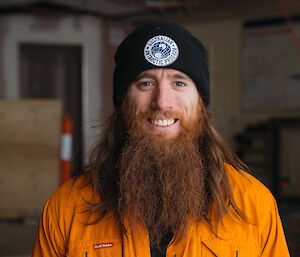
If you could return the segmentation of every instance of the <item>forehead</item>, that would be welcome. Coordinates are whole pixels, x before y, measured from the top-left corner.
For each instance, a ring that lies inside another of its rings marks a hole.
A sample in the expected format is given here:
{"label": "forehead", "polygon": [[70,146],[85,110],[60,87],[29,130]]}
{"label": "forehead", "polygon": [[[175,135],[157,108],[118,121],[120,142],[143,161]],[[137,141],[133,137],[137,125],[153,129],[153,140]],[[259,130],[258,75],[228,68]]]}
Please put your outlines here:
{"label": "forehead", "polygon": [[193,81],[188,75],[180,71],[175,69],[165,68],[159,68],[155,69],[152,69],[146,70],[142,72],[137,76],[135,80],[137,80],[143,78],[151,78],[164,77],[172,79],[173,78],[183,79]]}

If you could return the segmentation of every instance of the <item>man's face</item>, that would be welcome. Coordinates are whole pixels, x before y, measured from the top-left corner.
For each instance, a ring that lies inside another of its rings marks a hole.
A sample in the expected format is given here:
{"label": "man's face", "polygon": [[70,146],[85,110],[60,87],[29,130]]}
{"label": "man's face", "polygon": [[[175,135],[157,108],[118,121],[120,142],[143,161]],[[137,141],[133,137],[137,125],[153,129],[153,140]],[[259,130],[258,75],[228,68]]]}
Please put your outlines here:
{"label": "man's face", "polygon": [[186,74],[174,69],[160,68],[162,69],[153,69],[142,72],[130,86],[128,94],[128,99],[135,107],[137,117],[140,117],[140,125],[142,129],[151,134],[165,137],[163,138],[169,139],[177,137],[182,129],[191,124],[197,119],[197,105],[201,102],[195,83]]}

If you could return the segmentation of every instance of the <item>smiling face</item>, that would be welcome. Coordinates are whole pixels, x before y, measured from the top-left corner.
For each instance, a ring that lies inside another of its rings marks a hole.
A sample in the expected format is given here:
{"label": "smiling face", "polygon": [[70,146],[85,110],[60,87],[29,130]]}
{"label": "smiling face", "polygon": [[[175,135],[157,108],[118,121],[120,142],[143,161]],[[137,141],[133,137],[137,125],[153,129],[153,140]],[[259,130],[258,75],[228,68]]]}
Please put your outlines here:
{"label": "smiling face", "polygon": [[197,109],[199,102],[203,106],[202,102],[195,84],[190,77],[180,71],[173,69],[162,68],[160,69],[153,69],[142,72],[130,86],[128,93],[128,100],[135,106],[136,116],[140,121],[142,129],[151,134],[163,137],[169,139],[177,137],[182,129],[191,124],[197,119]]}
{"label": "smiling face", "polygon": [[[118,201],[118,211],[122,218],[128,213],[143,220],[148,228],[150,241],[158,246],[163,234],[171,230],[175,234],[179,235],[186,230],[189,217],[202,218],[206,207],[205,174],[202,151],[199,144],[204,135],[205,127],[205,109],[194,82],[185,74],[173,69],[160,68],[143,71],[130,86],[124,99],[119,113],[120,129],[119,134],[122,138],[120,153],[117,159],[119,196]],[[175,188],[180,188],[180,190],[171,190]]]}

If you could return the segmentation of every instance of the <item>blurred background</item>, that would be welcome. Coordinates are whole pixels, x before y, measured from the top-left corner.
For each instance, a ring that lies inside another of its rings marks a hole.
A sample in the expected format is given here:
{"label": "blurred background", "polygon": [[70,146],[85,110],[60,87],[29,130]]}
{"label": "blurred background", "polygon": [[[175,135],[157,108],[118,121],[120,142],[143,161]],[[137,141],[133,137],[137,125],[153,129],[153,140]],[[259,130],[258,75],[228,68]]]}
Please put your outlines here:
{"label": "blurred background", "polygon": [[178,22],[189,30],[204,43],[208,51],[212,97],[211,110],[216,126],[224,137],[230,141],[238,155],[255,171],[255,175],[271,190],[277,200],[292,257],[300,256],[300,157],[300,0],[254,0],[250,1],[224,0],[0,0],[0,256],[30,256],[39,217],[46,199],[64,181],[80,172],[100,131],[99,124],[103,124],[113,109],[112,100],[112,75],[114,66],[113,54],[124,37],[138,25],[149,21],[166,20]]}

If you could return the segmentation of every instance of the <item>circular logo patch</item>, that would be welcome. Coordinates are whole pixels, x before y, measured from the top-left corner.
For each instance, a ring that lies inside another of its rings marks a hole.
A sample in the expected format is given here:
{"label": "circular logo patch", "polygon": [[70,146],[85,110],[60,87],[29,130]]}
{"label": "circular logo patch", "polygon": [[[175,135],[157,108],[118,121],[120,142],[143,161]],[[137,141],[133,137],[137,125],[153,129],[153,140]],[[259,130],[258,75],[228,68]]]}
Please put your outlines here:
{"label": "circular logo patch", "polygon": [[177,45],[174,40],[166,36],[162,35],[158,35],[150,39],[146,44],[144,50],[144,55],[146,60],[152,64],[156,66],[167,66],[175,62],[179,55],[179,50]]}

